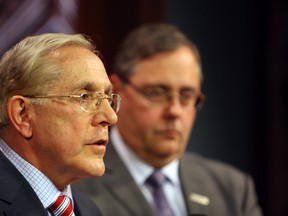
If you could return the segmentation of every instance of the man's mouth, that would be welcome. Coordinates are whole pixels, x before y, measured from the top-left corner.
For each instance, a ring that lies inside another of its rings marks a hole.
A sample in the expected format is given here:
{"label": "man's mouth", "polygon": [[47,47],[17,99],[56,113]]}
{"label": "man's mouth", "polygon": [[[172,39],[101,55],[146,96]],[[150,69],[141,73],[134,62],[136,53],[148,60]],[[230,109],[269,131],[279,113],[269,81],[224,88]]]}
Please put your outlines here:
{"label": "man's mouth", "polygon": [[100,140],[94,143],[96,145],[105,145],[106,146],[108,142],[108,140]]}

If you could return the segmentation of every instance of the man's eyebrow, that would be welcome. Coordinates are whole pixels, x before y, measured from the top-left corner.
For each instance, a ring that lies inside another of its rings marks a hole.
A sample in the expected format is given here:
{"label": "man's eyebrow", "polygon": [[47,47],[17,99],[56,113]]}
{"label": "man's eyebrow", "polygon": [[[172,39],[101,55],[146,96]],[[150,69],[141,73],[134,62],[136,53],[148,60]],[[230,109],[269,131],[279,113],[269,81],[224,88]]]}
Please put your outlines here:
{"label": "man's eyebrow", "polygon": [[95,84],[88,82],[83,82],[79,84],[77,88],[77,90],[84,90],[89,91],[93,92],[91,91],[95,91],[97,90],[97,86]]}
{"label": "man's eyebrow", "polygon": [[197,91],[195,87],[188,86],[190,87],[183,87],[179,90],[184,91],[192,91],[196,92]]}
{"label": "man's eyebrow", "polygon": [[105,89],[105,93],[110,94],[113,92],[113,87],[114,86],[110,85]]}
{"label": "man's eyebrow", "polygon": [[167,85],[163,84],[154,83],[152,84],[146,84],[142,85],[145,87],[152,88],[161,88],[169,90],[171,88]]}
{"label": "man's eyebrow", "polygon": [[[155,84],[144,85],[145,87],[152,88],[156,87],[157,88],[161,88],[165,90],[170,90],[174,88],[170,86],[165,84],[159,84],[155,83]],[[195,87],[193,86],[183,86],[178,90],[183,91],[197,91]]]}
{"label": "man's eyebrow", "polygon": [[[78,86],[78,90],[85,90],[91,92],[99,91],[101,88],[101,87],[94,84],[95,83],[88,82],[84,82],[82,83]],[[107,93],[112,93],[112,90],[113,88],[111,84],[108,85],[108,86],[104,88],[104,92]]]}

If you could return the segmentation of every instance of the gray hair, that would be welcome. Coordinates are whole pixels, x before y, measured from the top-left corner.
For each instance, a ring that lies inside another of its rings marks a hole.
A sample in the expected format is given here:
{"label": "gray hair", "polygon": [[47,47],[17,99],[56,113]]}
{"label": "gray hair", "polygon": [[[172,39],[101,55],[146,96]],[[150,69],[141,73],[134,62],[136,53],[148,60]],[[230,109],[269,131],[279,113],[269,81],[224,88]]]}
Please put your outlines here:
{"label": "gray hair", "polygon": [[63,70],[57,62],[55,58],[52,58],[50,54],[57,49],[66,46],[74,45],[86,48],[97,54],[98,54],[94,46],[86,36],[78,34],[74,35],[63,34],[57,33],[52,33],[48,34],[44,34],[36,36],[31,36],[22,40],[3,55],[0,61],[0,131],[8,125],[8,119],[6,111],[7,101],[14,95],[26,95],[45,94],[60,78],[62,70]]}
{"label": "gray hair", "polygon": [[[170,24],[164,23],[150,23],[141,26],[129,33],[120,46],[116,54],[114,63],[112,73],[116,74],[123,80],[128,80],[133,73],[133,69],[136,64],[140,61],[144,59],[152,56],[162,52],[175,50],[182,46],[189,46],[195,55],[201,69],[201,62],[200,55],[198,49],[195,44],[191,41],[175,26]],[[202,77],[202,71],[201,74]]]}

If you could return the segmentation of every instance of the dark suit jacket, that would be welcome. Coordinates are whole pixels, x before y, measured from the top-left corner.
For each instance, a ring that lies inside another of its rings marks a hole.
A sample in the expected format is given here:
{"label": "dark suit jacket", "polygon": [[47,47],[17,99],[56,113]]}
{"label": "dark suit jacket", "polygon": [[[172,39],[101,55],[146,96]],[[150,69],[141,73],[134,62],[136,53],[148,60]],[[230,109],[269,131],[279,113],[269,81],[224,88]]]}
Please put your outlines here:
{"label": "dark suit jacket", "polygon": [[[7,158],[3,154],[0,150],[0,216],[49,216],[46,210],[43,206],[41,202],[34,191],[26,180]],[[73,197],[74,201],[74,211],[77,216],[101,216],[99,210],[92,201],[78,191],[72,188]]]}
{"label": "dark suit jacket", "polygon": [[[183,190],[185,197],[188,215],[195,214],[203,214],[209,216],[260,216],[262,214],[258,205],[251,178],[247,175],[230,166],[214,161],[205,158],[191,153],[186,153],[180,161],[180,179],[182,183]],[[103,177],[96,180],[90,179],[79,182],[76,186],[92,197],[99,207],[104,216],[156,216],[125,166],[117,154],[111,143],[109,143],[105,157],[106,171]]]}

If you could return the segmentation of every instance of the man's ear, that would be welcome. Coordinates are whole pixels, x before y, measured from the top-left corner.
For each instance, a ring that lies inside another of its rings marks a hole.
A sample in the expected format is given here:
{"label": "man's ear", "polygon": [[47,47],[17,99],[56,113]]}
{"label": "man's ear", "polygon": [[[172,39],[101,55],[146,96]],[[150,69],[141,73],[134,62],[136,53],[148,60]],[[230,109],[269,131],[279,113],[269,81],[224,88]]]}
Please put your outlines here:
{"label": "man's ear", "polygon": [[30,101],[26,98],[17,95],[10,98],[7,104],[7,112],[11,123],[14,127],[22,136],[26,138],[30,138],[32,135],[31,114],[30,105]]}
{"label": "man's ear", "polygon": [[110,76],[109,74],[109,78],[113,86],[113,91],[117,93],[117,91],[118,93],[122,85],[122,82],[120,78],[115,74],[111,74]]}

